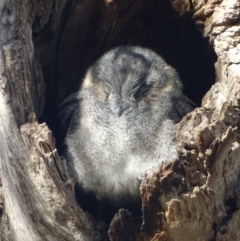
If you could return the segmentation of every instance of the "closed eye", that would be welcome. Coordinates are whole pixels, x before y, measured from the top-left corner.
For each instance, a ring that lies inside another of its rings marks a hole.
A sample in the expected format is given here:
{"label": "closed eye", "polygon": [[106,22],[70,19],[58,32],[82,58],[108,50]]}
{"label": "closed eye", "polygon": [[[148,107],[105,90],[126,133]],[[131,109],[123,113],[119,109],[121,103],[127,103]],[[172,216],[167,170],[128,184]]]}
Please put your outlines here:
{"label": "closed eye", "polygon": [[149,90],[149,88],[145,83],[141,85],[138,89],[134,96],[135,96],[135,98],[143,97],[146,96]]}

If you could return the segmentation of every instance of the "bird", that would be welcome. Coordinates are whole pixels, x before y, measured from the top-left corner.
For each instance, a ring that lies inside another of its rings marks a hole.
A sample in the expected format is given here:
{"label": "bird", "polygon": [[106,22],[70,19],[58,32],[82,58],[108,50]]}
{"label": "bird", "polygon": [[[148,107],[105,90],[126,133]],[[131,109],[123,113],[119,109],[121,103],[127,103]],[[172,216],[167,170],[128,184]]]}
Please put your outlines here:
{"label": "bird", "polygon": [[170,162],[178,158],[177,150],[176,131],[177,124],[187,113],[193,111],[194,103],[182,93],[183,85],[176,70],[165,62],[162,58],[152,50],[138,46],[118,46],[102,55],[87,71],[79,90],[67,98],[63,103],[63,115],[66,135],[64,143],[66,150],[64,154],[70,175],[74,176],[83,189],[94,193],[99,200],[104,198],[114,203],[119,203],[140,198],[139,188],[140,181],[149,170],[166,162]]}

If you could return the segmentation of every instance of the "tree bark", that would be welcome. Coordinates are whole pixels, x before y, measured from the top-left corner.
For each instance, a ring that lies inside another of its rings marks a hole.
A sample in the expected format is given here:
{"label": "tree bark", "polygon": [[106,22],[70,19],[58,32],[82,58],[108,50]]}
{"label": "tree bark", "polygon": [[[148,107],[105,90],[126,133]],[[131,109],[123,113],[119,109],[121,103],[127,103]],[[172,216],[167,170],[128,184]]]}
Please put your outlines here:
{"label": "tree bark", "polygon": [[[7,240],[73,240],[98,240],[99,236],[94,227],[92,219],[84,213],[76,202],[73,193],[66,190],[65,182],[67,178],[63,163],[58,156],[54,139],[51,132],[45,123],[39,125],[33,112],[40,116],[43,110],[44,102],[44,85],[41,69],[35,58],[32,36],[32,30],[31,26],[35,15],[41,8],[40,4],[52,5],[48,1],[39,3],[35,2],[31,5],[26,1],[6,1],[1,2],[0,6],[1,14],[0,26],[1,30],[0,35],[1,46],[0,67],[1,85],[0,94],[1,112],[0,125],[1,143],[0,147],[1,165],[2,197],[4,201],[2,212],[0,240]],[[49,15],[51,7],[44,12],[46,19]],[[25,124],[28,116],[30,116],[29,122]]]}
{"label": "tree bark", "polygon": [[[168,19],[170,26],[181,20],[190,16],[194,19],[196,26],[208,40],[207,47],[212,46],[217,56],[217,60],[215,64],[216,82],[207,92],[202,100],[201,106],[190,113],[179,123],[177,134],[179,158],[149,172],[142,182],[140,189],[142,200],[142,227],[140,232],[138,223],[127,210],[121,209],[114,217],[109,227],[108,233],[110,241],[125,240],[153,241],[172,240],[219,240],[240,240],[239,184],[240,160],[239,128],[240,118],[240,57],[239,50],[240,42],[239,31],[240,4],[238,0],[206,1],[191,1],[179,0],[160,3],[153,1],[128,0],[118,1],[103,1],[47,0],[43,1],[9,0],[2,0],[0,4],[0,173],[1,180],[0,199],[0,240],[30,240],[79,240],[83,241],[105,240],[100,223],[93,219],[88,213],[84,212],[76,201],[74,195],[65,183],[68,177],[64,161],[60,158],[56,149],[53,134],[45,123],[38,123],[37,119],[48,120],[52,130],[58,120],[50,115],[49,111],[54,113],[58,102],[78,87],[85,69],[104,51],[119,44],[139,44],[147,46],[149,40],[153,46],[165,46],[158,49],[172,65],[181,66],[175,59],[182,58],[175,47],[174,36],[161,21],[156,23],[156,18]],[[162,36],[172,40],[169,48],[176,50],[172,56],[165,51],[168,41],[164,42]],[[157,31],[157,25],[161,25],[162,35]],[[200,66],[206,66],[203,60]],[[146,20],[140,16],[150,17]]]}
{"label": "tree bark", "polygon": [[180,122],[177,134],[180,162],[151,172],[143,182],[141,188],[143,203],[143,228],[156,240],[240,240],[240,234],[237,227],[240,223],[239,202],[239,176],[240,166],[239,157],[240,153],[239,136],[240,73],[239,34],[240,28],[238,23],[240,6],[239,1],[224,0],[222,1],[193,1],[189,6],[188,1],[173,2],[173,7],[181,14],[191,11],[198,27],[201,28],[203,36],[207,36],[218,57],[215,65],[217,81],[206,94],[203,99],[201,107],[197,108]]}

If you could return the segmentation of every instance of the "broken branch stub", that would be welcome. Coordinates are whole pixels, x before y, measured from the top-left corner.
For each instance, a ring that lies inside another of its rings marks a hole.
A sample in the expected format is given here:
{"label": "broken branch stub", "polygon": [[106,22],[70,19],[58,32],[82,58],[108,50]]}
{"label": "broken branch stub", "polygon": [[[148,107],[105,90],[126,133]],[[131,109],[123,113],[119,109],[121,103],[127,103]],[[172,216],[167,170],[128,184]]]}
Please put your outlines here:
{"label": "broken branch stub", "polygon": [[47,240],[55,240],[59,238],[58,240],[100,240],[100,235],[97,231],[92,220],[89,215],[85,214],[76,201],[74,195],[71,191],[65,184],[68,178],[68,174],[64,163],[58,155],[55,146],[55,142],[51,132],[45,123],[39,124],[33,117],[33,121],[22,125],[20,129],[24,144],[29,156],[29,161],[26,161],[25,166],[25,170],[28,177],[28,183],[31,187],[31,197],[29,201],[31,205],[34,216],[37,217],[36,224],[43,233],[48,236]]}

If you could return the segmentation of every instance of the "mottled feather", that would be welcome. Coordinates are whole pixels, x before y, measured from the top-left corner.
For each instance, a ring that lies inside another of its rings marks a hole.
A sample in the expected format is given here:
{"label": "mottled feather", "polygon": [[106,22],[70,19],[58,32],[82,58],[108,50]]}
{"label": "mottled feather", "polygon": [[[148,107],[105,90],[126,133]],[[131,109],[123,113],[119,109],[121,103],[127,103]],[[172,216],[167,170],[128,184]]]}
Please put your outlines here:
{"label": "mottled feather", "polygon": [[75,176],[84,189],[95,192],[98,198],[107,198],[116,202],[120,202],[129,198],[139,198],[139,181],[148,170],[167,161],[172,161],[177,158],[175,132],[176,134],[176,123],[187,113],[192,110],[193,103],[182,93],[182,84],[175,69],[168,65],[162,58],[152,51],[144,48],[123,46],[114,49],[108,52],[95,62],[87,72],[80,89],[73,99],[73,104],[70,97],[64,104],[68,110],[63,122],[69,125],[65,142],[67,149],[65,155],[67,160],[70,173]]}

